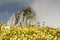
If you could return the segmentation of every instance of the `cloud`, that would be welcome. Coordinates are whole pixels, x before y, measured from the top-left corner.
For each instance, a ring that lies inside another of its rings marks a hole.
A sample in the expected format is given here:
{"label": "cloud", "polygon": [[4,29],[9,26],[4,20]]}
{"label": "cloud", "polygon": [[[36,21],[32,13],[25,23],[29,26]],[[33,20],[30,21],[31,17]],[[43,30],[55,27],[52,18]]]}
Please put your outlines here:
{"label": "cloud", "polygon": [[33,1],[30,5],[34,10],[36,13],[37,21],[41,22],[46,21],[46,25],[51,26],[59,27],[60,25],[60,17],[59,19],[60,15],[60,0],[33,0]]}

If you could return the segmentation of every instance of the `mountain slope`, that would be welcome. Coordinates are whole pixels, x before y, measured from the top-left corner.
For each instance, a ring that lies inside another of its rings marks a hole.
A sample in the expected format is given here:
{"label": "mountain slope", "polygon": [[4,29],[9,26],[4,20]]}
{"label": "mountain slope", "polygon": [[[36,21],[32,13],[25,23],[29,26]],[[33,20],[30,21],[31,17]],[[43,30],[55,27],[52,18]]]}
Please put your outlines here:
{"label": "mountain slope", "polygon": [[35,20],[35,14],[32,8],[31,7],[27,7],[25,8],[20,11],[19,11],[11,16],[7,23],[7,25],[11,25],[16,26],[14,25],[19,26],[29,26],[29,24]]}

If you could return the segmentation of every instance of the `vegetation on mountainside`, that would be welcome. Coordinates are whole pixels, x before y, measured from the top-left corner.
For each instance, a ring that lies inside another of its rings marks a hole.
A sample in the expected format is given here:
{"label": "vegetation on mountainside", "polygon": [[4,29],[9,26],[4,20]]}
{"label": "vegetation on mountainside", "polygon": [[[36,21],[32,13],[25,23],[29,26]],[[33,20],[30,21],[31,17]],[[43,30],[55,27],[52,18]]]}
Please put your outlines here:
{"label": "vegetation on mountainside", "polygon": [[0,40],[60,40],[60,29],[47,27],[34,27],[34,25],[32,25],[29,27],[22,27],[18,26],[20,27],[12,26],[8,26],[4,24],[0,24]]}

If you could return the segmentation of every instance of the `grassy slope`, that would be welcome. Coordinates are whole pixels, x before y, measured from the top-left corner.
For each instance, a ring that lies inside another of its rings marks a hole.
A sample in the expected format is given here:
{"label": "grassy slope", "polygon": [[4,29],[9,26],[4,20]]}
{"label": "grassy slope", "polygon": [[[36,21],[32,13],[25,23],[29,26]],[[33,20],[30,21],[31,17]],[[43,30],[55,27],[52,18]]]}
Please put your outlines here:
{"label": "grassy slope", "polygon": [[[60,40],[60,30],[56,28],[44,27],[37,27],[37,28],[30,26],[32,27],[27,27],[23,28],[19,26],[20,27],[10,26],[7,28],[6,29],[6,25],[2,24],[0,24],[0,40],[4,40],[2,39],[6,40],[4,39],[9,40],[17,40],[15,39],[20,40]],[[9,27],[10,27],[10,28],[9,29]]]}

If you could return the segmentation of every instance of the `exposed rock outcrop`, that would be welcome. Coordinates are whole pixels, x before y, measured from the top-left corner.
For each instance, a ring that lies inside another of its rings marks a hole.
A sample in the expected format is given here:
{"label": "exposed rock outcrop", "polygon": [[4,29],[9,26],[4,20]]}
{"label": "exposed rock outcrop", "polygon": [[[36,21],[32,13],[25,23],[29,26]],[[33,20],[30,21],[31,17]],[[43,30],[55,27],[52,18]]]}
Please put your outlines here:
{"label": "exposed rock outcrop", "polygon": [[20,11],[19,11],[11,16],[7,23],[7,25],[20,26],[30,26],[28,25],[32,22],[34,22],[35,18],[35,14],[33,10],[33,9],[30,8],[32,7],[29,7],[25,8]]}

